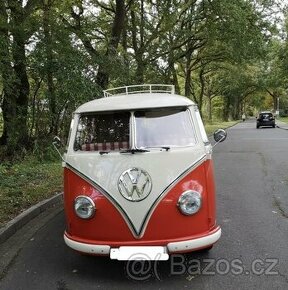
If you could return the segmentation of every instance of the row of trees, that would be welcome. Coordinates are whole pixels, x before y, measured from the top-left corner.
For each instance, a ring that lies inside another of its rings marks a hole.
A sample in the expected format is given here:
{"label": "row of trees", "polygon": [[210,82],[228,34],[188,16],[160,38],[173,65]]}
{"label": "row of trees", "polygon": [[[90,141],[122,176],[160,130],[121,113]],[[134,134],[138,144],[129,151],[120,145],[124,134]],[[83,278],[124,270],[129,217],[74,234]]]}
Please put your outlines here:
{"label": "row of trees", "polygon": [[1,80],[0,85],[3,126],[0,144],[5,146],[8,155],[22,148],[33,148],[35,142],[57,134],[66,135],[69,121],[72,113],[79,104],[102,96],[102,90],[111,87],[131,84],[154,83],[174,84],[177,92],[194,100],[206,118],[211,119],[215,114],[224,119],[237,118],[243,109],[243,104],[260,107],[263,102],[263,94],[269,94],[275,101],[280,95],[283,102],[285,94],[285,84],[287,65],[286,34],[280,35],[276,24],[278,12],[284,8],[277,6],[277,0],[111,0],[107,1],[89,0],[1,0],[0,5],[0,68]]}

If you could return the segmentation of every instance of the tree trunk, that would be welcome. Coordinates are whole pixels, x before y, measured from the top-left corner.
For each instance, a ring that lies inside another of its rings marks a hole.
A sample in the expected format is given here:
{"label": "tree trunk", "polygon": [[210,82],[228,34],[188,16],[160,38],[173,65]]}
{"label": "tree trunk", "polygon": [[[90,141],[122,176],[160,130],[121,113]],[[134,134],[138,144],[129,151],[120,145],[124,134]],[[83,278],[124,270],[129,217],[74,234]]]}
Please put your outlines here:
{"label": "tree trunk", "polygon": [[202,109],[203,101],[205,86],[204,69],[203,65],[200,70],[199,78],[200,80],[200,85],[201,85],[199,97],[198,102],[198,107],[201,114],[202,116]]}
{"label": "tree trunk", "polygon": [[274,111],[276,112],[278,108],[278,101],[279,95],[277,91],[274,95],[273,93],[273,101]]}
{"label": "tree trunk", "polygon": [[225,96],[224,99],[224,103],[223,116],[222,114],[223,121],[227,121],[229,120],[230,106],[230,98],[229,96]]}
{"label": "tree trunk", "polygon": [[233,112],[232,116],[233,120],[235,120],[239,119],[240,115],[240,108],[241,104],[239,98],[240,100],[240,97],[236,97],[235,102],[233,108]]}
{"label": "tree trunk", "polygon": [[35,113],[36,111],[36,97],[41,86],[42,80],[42,79],[39,80],[35,79],[36,86],[35,90],[33,94],[32,101],[30,106],[31,110],[31,120],[30,133],[29,132],[30,139],[33,135],[33,133],[35,129],[36,119]]}
{"label": "tree trunk", "polygon": [[192,72],[191,67],[191,54],[189,50],[188,51],[186,55],[186,63],[185,76],[185,80],[184,93],[186,97],[190,98],[191,96],[191,76]]}
{"label": "tree trunk", "polygon": [[168,60],[168,74],[167,81],[168,85],[170,83],[174,84],[175,88],[175,93],[180,94],[180,88],[178,80],[177,72],[175,66],[174,57],[172,51],[169,53]]}
{"label": "tree trunk", "polygon": [[136,59],[137,65],[135,79],[136,84],[143,84],[144,82],[144,75],[145,67],[142,56],[143,56],[141,52],[140,51],[139,55],[136,55]]}
{"label": "tree trunk", "polygon": [[8,18],[6,10],[4,1],[0,1],[0,21],[1,25],[0,30],[0,72],[2,77],[3,85],[3,99],[2,103],[3,125],[3,130],[2,135],[0,138],[0,145],[6,145],[8,141],[8,133],[11,129],[9,128],[13,119],[13,109],[15,109],[16,97],[13,90],[13,70],[10,59],[9,48]]}
{"label": "tree trunk", "polygon": [[[135,78],[135,83],[138,84],[142,84],[144,81],[144,77],[145,65],[143,60],[144,46],[144,37],[143,32],[144,34],[143,28],[140,27],[140,32],[137,31],[136,18],[135,12],[132,8],[131,13],[132,31],[132,44],[135,54],[136,67]],[[143,8],[143,1],[141,1],[141,13],[140,11],[141,17],[141,22],[142,24],[144,11]],[[138,34],[140,34],[140,41],[138,41]]]}
{"label": "tree trunk", "polygon": [[45,50],[46,58],[45,63],[46,69],[47,91],[48,98],[49,102],[50,118],[51,116],[49,133],[54,135],[58,135],[58,121],[56,103],[56,97],[54,84],[53,79],[53,70],[54,72],[53,63],[54,59],[53,54],[53,48],[52,50],[53,44],[51,26],[51,16],[52,0],[47,0],[43,2],[43,24],[44,36]]}
{"label": "tree trunk", "polygon": [[[111,33],[110,41],[109,41],[105,57],[109,64],[111,58],[115,57],[116,55],[118,45],[120,41],[121,35],[124,27],[125,19],[125,11],[126,13],[125,4],[125,0],[116,0],[116,4],[115,15],[112,26]],[[108,87],[109,79],[109,72],[110,68],[106,61],[104,62],[102,61],[99,66],[99,68],[97,76],[97,83],[102,89],[106,89]]]}
{"label": "tree trunk", "polygon": [[128,38],[127,31],[128,21],[127,17],[125,17],[122,36],[122,46],[124,51],[123,58],[124,62],[124,66],[125,74],[127,77],[126,82],[127,80],[127,84],[130,83],[130,77],[131,79],[130,72],[130,67],[128,53]]}
{"label": "tree trunk", "polygon": [[212,121],[212,96],[208,95],[208,119],[211,123]]}
{"label": "tree trunk", "polygon": [[266,90],[270,95],[273,99],[273,105],[274,111],[277,111],[278,105],[278,99],[280,95],[278,91],[271,91],[267,89]]}
{"label": "tree trunk", "polygon": [[[16,150],[26,148],[28,145],[28,132],[27,121],[28,107],[29,85],[26,69],[25,42],[25,37],[23,23],[24,16],[23,11],[22,4],[15,0],[10,0],[9,5],[11,10],[10,23],[8,21],[8,17],[4,1],[1,1],[0,7],[1,21],[1,65],[2,69],[1,72],[3,80],[4,93],[3,108],[4,131],[1,140],[1,144],[7,144],[7,155],[13,155]],[[12,58],[9,50],[11,38],[9,36],[8,27],[11,27],[11,35],[13,36],[12,49]]]}
{"label": "tree trunk", "polygon": [[22,3],[16,0],[10,0],[9,2],[11,9],[11,33],[13,37],[12,49],[12,53],[14,65],[15,81],[15,85],[14,89],[16,94],[16,113],[14,121],[13,120],[14,126],[12,132],[8,132],[8,137],[11,143],[11,151],[28,147],[28,128],[27,124],[28,106],[28,100],[30,88],[27,75],[26,68],[25,41],[24,12],[22,7]]}

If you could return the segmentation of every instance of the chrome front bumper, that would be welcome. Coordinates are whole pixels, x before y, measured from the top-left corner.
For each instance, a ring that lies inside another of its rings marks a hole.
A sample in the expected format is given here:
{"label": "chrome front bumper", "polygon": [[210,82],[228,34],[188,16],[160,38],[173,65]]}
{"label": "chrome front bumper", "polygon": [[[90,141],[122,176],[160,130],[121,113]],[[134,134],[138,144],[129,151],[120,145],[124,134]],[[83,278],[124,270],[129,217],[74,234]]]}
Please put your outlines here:
{"label": "chrome front bumper", "polygon": [[169,254],[193,251],[204,248],[208,247],[212,245],[218,241],[221,235],[221,229],[222,228],[218,227],[211,233],[205,236],[199,238],[188,240],[168,243],[166,247],[152,246],[131,246],[127,247],[125,246],[117,248],[112,248],[108,245],[99,245],[83,243],[78,242],[73,240],[69,238],[64,234],[64,239],[66,244],[71,248],[77,251],[89,254],[96,255],[110,255],[110,259],[125,260],[131,260],[138,259],[144,256],[152,260],[167,260],[168,254]]}

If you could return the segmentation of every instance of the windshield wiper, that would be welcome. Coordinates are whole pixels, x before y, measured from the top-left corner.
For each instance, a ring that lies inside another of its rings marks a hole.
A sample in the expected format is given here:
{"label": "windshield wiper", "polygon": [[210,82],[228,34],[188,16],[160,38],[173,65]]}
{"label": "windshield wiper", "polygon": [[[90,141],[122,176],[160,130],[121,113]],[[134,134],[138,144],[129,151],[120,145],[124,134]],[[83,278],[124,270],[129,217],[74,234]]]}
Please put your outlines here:
{"label": "windshield wiper", "polygon": [[167,151],[171,150],[170,149],[170,147],[168,146],[154,146],[156,147],[151,146],[150,148],[150,146],[146,148],[157,149],[163,149]]}
{"label": "windshield wiper", "polygon": [[170,149],[170,147],[168,146],[160,146],[162,147],[158,147],[167,151],[171,150]]}
{"label": "windshield wiper", "polygon": [[134,154],[135,153],[139,153],[150,152],[150,151],[146,149],[136,148],[134,149],[132,149],[120,150],[120,153],[130,153]]}
{"label": "windshield wiper", "polygon": [[102,155],[110,153],[110,151],[99,151],[99,154]]}

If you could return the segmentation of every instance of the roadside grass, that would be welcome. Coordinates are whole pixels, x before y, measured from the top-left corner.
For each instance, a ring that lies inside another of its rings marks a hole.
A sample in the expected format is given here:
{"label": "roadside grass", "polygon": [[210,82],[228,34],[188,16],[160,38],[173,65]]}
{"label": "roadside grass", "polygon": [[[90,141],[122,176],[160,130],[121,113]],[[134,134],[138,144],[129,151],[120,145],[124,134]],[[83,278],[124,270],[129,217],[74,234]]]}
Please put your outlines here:
{"label": "roadside grass", "polygon": [[[41,160],[35,156],[30,155],[23,159],[25,160],[10,162],[6,162],[0,164],[0,227],[4,226],[5,223],[12,219],[23,211],[43,200],[52,197],[56,193],[63,190],[63,180],[62,175],[63,173],[60,161],[45,161],[45,158]],[[204,125],[209,135],[219,128],[226,128],[235,125],[238,121],[232,121],[230,122],[215,122]]]}
{"label": "roadside grass", "polygon": [[37,158],[29,156],[20,162],[12,163],[4,163],[0,164],[0,227],[26,209],[47,198],[51,197],[56,193],[62,191],[62,171],[61,162],[55,162],[39,161]]}
{"label": "roadside grass", "polygon": [[230,121],[226,122],[220,121],[213,121],[212,123],[208,122],[205,122],[205,128],[208,135],[210,135],[216,130],[220,128],[223,129],[225,129],[234,125],[238,123],[239,121],[239,120],[237,121]]}
{"label": "roadside grass", "polygon": [[280,117],[279,120],[283,122],[288,123],[288,117]]}

